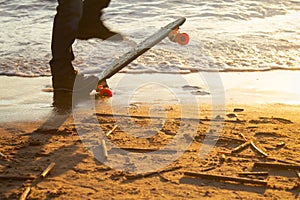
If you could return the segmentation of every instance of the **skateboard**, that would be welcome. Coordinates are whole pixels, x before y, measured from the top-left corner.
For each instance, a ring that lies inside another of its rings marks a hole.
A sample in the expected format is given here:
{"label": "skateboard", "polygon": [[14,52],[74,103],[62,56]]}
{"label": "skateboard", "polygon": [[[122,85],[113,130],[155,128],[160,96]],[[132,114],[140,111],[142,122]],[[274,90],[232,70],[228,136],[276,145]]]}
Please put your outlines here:
{"label": "skateboard", "polygon": [[189,42],[189,35],[186,33],[181,33],[179,28],[186,20],[187,18],[181,17],[163,27],[155,33],[140,43],[132,50],[126,53],[122,56],[114,61],[100,74],[99,79],[96,90],[96,96],[103,97],[112,97],[112,91],[110,90],[106,81],[108,79],[115,74],[125,67],[141,55],[146,52],[165,38],[168,37],[170,41],[177,43],[181,45],[187,45]]}

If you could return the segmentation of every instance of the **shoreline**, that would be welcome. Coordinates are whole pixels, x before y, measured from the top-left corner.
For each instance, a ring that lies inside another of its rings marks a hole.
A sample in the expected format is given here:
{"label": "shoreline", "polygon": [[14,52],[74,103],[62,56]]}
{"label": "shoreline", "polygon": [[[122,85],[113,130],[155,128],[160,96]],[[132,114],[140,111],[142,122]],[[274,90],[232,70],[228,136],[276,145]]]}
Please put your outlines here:
{"label": "shoreline", "polygon": [[[114,94],[111,99],[105,100],[114,105],[126,107],[131,104],[138,103],[148,103],[157,105],[166,103],[168,104],[180,102],[184,104],[204,104],[215,105],[220,104],[225,105],[243,104],[247,105],[266,104],[283,104],[292,106],[296,106],[300,105],[300,89],[296,86],[300,85],[300,72],[290,71],[273,71],[269,72],[244,72],[220,73],[204,72],[180,75],[182,74],[131,74],[119,73],[109,79],[108,82]],[[51,114],[53,99],[53,93],[49,92],[43,92],[42,90],[51,84],[51,77],[28,78],[0,76],[0,91],[1,101],[0,110],[2,114],[0,122],[42,121]]]}

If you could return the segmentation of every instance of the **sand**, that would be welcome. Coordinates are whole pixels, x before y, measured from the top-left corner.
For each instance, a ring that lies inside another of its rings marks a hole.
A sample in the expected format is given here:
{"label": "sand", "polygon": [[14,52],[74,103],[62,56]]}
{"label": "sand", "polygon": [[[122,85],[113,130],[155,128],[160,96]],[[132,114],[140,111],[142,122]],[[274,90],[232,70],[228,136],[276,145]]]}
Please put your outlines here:
{"label": "sand", "polygon": [[[183,100],[179,102],[174,100],[174,96],[170,95],[166,98],[153,98],[147,102],[143,98],[122,91],[122,87],[130,87],[122,84],[120,87],[114,86],[116,94],[112,99],[100,99],[88,101],[96,105],[91,109],[86,102],[78,104],[80,109],[73,110],[73,114],[60,112],[50,106],[52,93],[46,93],[35,89],[37,98],[28,104],[29,98],[28,93],[19,96],[18,103],[13,94],[8,98],[5,105],[1,104],[1,110],[11,110],[10,117],[2,113],[0,128],[1,133],[0,152],[4,155],[0,156],[0,199],[18,199],[27,187],[31,188],[28,199],[295,199],[299,198],[300,180],[296,172],[300,165],[299,149],[300,145],[300,121],[299,116],[300,106],[298,93],[286,85],[277,87],[270,83],[276,73],[280,74],[283,80],[289,73],[271,72],[273,73],[251,73],[247,75],[236,73],[221,75],[225,93],[225,105],[211,105],[208,95],[202,93],[209,91],[204,86],[190,87],[196,85],[191,77],[190,82],[172,86],[181,89],[175,92],[175,96]],[[191,176],[188,172],[216,175],[223,177],[244,178],[263,181],[255,183],[242,183],[233,180],[229,181],[218,177],[213,179]],[[277,163],[287,165],[289,169],[282,166],[278,168],[254,166],[259,162]],[[192,100],[184,101],[185,91],[196,96],[198,112],[194,112],[195,106]],[[54,161],[55,166],[45,178],[40,178],[40,174]],[[40,90],[49,83],[49,78],[34,79],[35,84],[41,83]],[[267,172],[267,175],[258,175],[239,176],[243,172]],[[100,143],[105,138],[108,155],[105,159]],[[136,90],[145,95],[152,85],[145,85]],[[17,80],[11,77],[6,77],[5,82],[14,81],[21,85],[25,83],[23,79]],[[23,109],[26,104],[29,108],[19,117],[13,118]],[[119,95],[131,98],[126,104],[121,101]],[[103,135],[116,125],[118,127],[107,137]],[[269,76],[269,81],[267,85],[252,80],[266,80]],[[243,149],[234,151],[239,146],[245,143],[250,144]],[[292,93],[296,98],[289,98],[288,93]],[[14,179],[4,179],[8,176],[14,176]],[[113,84],[120,76],[111,80]],[[132,77],[141,78],[137,75],[127,75]],[[250,145],[251,141],[259,150]],[[169,77],[170,83],[174,79]],[[28,82],[28,89],[32,83]],[[181,143],[174,143],[177,139]]]}

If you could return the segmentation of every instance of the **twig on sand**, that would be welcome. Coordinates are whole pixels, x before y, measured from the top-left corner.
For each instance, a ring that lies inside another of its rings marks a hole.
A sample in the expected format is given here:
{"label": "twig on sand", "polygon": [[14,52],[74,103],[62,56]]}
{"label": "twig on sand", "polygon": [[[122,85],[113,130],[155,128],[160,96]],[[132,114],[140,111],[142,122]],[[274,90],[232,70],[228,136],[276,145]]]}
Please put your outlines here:
{"label": "twig on sand", "polygon": [[106,144],[104,139],[102,139],[100,145],[101,149],[101,153],[103,157],[103,159],[107,159],[108,155]]}
{"label": "twig on sand", "polygon": [[270,168],[285,169],[291,169],[300,170],[300,165],[284,164],[277,163],[261,162],[255,162],[254,165],[254,167]]}
{"label": "twig on sand", "polygon": [[112,129],[107,132],[106,134],[107,138],[114,130],[115,132],[115,130],[118,126],[119,125],[115,125]]}
{"label": "twig on sand", "polygon": [[[222,154],[223,154],[227,156],[234,157],[245,158],[254,159],[252,158],[256,158],[258,157],[254,155],[244,154],[231,153],[231,151],[227,152],[229,151],[225,152],[227,151],[221,151],[217,153]],[[261,158],[263,158],[262,156]]]}
{"label": "twig on sand", "polygon": [[250,175],[261,176],[266,176],[270,173],[266,172],[242,172],[237,174],[240,176],[246,176]]}
{"label": "twig on sand", "polygon": [[230,152],[232,153],[236,153],[241,151],[250,145],[250,141],[246,141],[246,142],[235,148]]}
{"label": "twig on sand", "polygon": [[266,157],[268,157],[268,154],[263,151],[256,146],[252,140],[251,142],[251,146],[262,155]]}
{"label": "twig on sand", "polygon": [[20,181],[33,180],[37,177],[33,176],[7,176],[1,175],[0,178],[0,180],[15,180]]}
{"label": "twig on sand", "polygon": [[7,157],[7,156],[0,152],[0,157],[6,159]]}
{"label": "twig on sand", "polygon": [[217,153],[221,154],[225,154],[226,156],[230,156],[242,158],[265,158],[271,161],[274,161],[286,164],[297,165],[298,163],[291,161],[282,160],[275,157],[271,157],[269,156],[267,157],[263,156],[259,156],[244,154],[231,153],[231,151],[227,152],[225,151],[221,151]]}
{"label": "twig on sand", "polygon": [[243,139],[244,141],[248,141],[248,140],[243,133],[238,133]]}
{"label": "twig on sand", "polygon": [[224,163],[226,159],[226,155],[225,154],[221,154],[221,155],[219,160],[221,165],[222,164]]}
{"label": "twig on sand", "polygon": [[143,148],[127,147],[121,147],[119,148],[111,148],[109,152],[112,154],[116,153],[120,153],[120,150],[122,150],[130,152],[149,153],[147,152],[160,153],[170,153],[175,154],[179,152],[177,150],[169,149],[150,148]]}
{"label": "twig on sand", "polygon": [[22,194],[20,198],[20,200],[26,200],[31,190],[30,186],[29,188],[28,186]]}
{"label": "twig on sand", "polygon": [[141,178],[145,178],[153,175],[159,175],[159,174],[173,171],[183,168],[178,166],[176,167],[174,167],[167,169],[159,171],[151,172],[146,173],[142,174],[126,175],[126,178],[129,180],[137,179]]}
{"label": "twig on sand", "polygon": [[300,179],[300,174],[299,170],[297,170],[295,171],[299,179]]}
{"label": "twig on sand", "polygon": [[266,181],[250,179],[248,178],[243,178],[227,176],[216,175],[206,174],[208,173],[185,172],[184,174],[185,176],[198,177],[207,179],[211,179],[219,181],[232,181],[242,183],[247,183],[251,184],[262,185],[266,186],[267,184],[267,182]]}
{"label": "twig on sand", "polygon": [[55,164],[53,161],[41,174],[41,178],[45,178],[55,166]]}
{"label": "twig on sand", "polygon": [[[231,141],[242,142],[246,142],[244,141],[246,140],[237,138],[226,136],[214,136],[210,135],[210,138],[216,140]],[[206,136],[206,134],[203,134],[195,136],[195,140],[196,139],[200,140],[205,138]]]}
{"label": "twig on sand", "polygon": [[233,112],[243,112],[245,110],[242,108],[234,108]]}

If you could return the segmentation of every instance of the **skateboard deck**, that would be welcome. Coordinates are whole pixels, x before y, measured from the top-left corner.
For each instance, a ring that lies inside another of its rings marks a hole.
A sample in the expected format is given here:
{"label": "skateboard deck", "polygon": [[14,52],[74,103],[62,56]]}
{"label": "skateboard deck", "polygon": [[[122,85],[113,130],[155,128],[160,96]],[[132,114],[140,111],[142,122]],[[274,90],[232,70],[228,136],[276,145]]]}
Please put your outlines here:
{"label": "skateboard deck", "polygon": [[[165,38],[169,36],[169,39],[174,42],[176,42],[182,45],[187,44],[188,36],[186,33],[180,34],[178,30],[181,25],[186,21],[186,18],[182,17],[174,21],[161,28],[155,33],[140,43],[132,50],[126,53],[122,56],[114,61],[98,76],[100,89],[96,88],[98,89],[98,91],[108,87],[106,80],[118,72],[129,64],[137,58],[146,52]],[[170,37],[170,33],[172,33],[174,32],[176,33],[171,36],[173,37]],[[104,96],[112,96],[109,94],[105,95],[104,93]]]}

